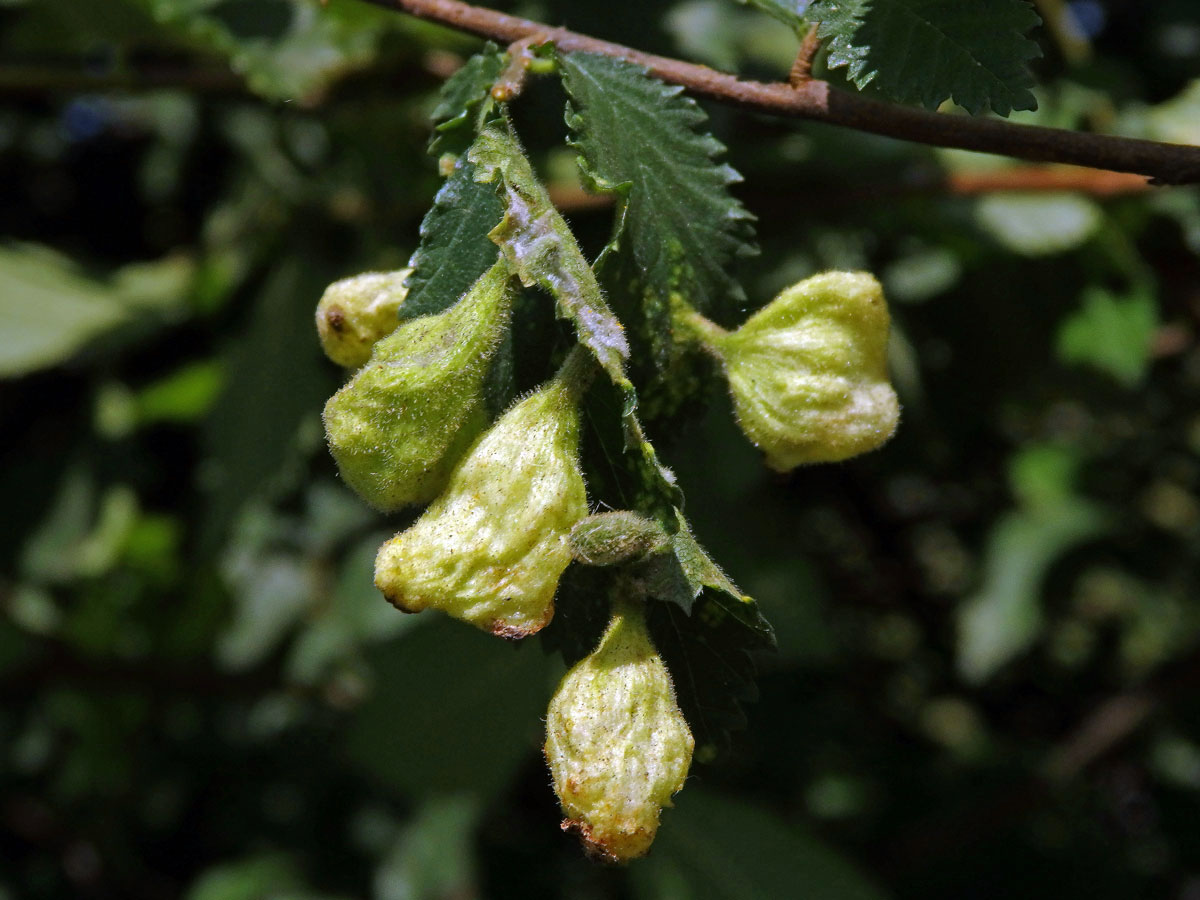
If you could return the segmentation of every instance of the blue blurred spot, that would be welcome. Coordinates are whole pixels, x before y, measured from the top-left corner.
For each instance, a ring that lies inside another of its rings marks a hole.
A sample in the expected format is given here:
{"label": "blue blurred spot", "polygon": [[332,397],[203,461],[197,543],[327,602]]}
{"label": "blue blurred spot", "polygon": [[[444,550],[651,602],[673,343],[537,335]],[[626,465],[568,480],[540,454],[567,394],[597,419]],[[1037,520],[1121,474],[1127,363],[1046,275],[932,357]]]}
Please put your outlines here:
{"label": "blue blurred spot", "polygon": [[62,112],[60,123],[63,132],[69,141],[76,142],[84,141],[94,138],[103,132],[111,120],[111,111],[107,102],[94,98],[80,98],[71,101]]}
{"label": "blue blurred spot", "polygon": [[1093,38],[1103,31],[1106,24],[1106,13],[1102,5],[1096,0],[1074,0],[1068,4],[1070,11],[1082,35],[1088,38]]}

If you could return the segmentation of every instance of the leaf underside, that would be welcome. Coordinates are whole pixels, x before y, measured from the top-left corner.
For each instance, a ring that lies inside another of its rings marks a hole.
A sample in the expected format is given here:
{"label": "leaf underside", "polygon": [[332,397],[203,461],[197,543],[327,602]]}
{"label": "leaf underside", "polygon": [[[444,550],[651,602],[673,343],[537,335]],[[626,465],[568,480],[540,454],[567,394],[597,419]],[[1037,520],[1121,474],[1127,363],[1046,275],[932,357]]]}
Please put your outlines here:
{"label": "leaf underside", "polygon": [[820,23],[818,35],[827,42],[829,68],[847,67],[849,79],[860,89],[871,83],[892,100],[934,108],[949,98],[975,115],[988,108],[1005,117],[1013,110],[1028,110],[1036,108],[1028,62],[1041,55],[1038,45],[1025,35],[1041,22],[1038,15],[1026,0],[817,0],[807,9],[807,19]]}

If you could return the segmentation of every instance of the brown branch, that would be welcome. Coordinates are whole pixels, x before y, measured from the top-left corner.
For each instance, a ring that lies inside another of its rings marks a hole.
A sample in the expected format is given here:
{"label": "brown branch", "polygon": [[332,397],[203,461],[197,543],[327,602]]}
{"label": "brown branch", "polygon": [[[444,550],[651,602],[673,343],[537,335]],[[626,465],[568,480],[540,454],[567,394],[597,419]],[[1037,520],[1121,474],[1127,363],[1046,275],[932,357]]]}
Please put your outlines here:
{"label": "brown branch", "polygon": [[1084,193],[1099,197],[1113,196],[1144,192],[1150,185],[1143,175],[1082,168],[1049,166],[1030,166],[1009,168],[993,171],[946,173],[943,184],[952,194],[969,195],[1015,191],[1024,192],[1063,191]]}
{"label": "brown branch", "polygon": [[1001,120],[941,114],[881,102],[834,88],[825,81],[813,79],[797,85],[748,81],[700,65],[638,51],[625,46],[453,0],[365,0],[376,5],[406,13],[507,44],[535,35],[550,39],[563,51],[582,51],[606,55],[640,64],[661,80],[684,87],[691,93],[767,114],[793,116],[930,145],[978,151],[1037,161],[1066,163],[1149,176],[1161,184],[1188,184],[1200,182],[1200,147],[1017,124]]}
{"label": "brown branch", "polygon": [[795,60],[788,75],[788,83],[794,87],[812,80],[812,68],[814,59],[820,47],[820,42],[817,25],[812,25],[802,40]]}
{"label": "brown branch", "polygon": [[[975,196],[998,193],[1073,192],[1102,199],[1143,193],[1151,188],[1145,176],[1076,167],[1031,165],[976,172],[946,172],[928,177],[895,179],[887,181],[856,180],[853,185],[829,185],[809,183],[784,191],[776,190],[757,192],[753,188],[740,191],[741,197],[757,211],[775,204],[793,206],[800,200],[819,200],[821,204],[840,201],[849,203],[878,200],[898,195],[944,193],[959,196]],[[613,205],[613,195],[592,193],[578,186],[549,184],[548,189],[552,203],[561,211],[570,212],[607,209]]]}

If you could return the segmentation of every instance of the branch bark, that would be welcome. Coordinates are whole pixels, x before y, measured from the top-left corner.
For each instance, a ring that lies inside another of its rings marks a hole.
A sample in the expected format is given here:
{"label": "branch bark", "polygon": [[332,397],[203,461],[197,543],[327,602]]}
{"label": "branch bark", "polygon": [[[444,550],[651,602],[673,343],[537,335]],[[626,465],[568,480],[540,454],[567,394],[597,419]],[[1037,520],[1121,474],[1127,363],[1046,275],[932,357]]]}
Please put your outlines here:
{"label": "branch bark", "polygon": [[682,60],[645,53],[625,46],[454,0],[364,0],[377,5],[507,44],[532,38],[541,41],[553,40],[561,50],[602,54],[640,64],[664,82],[680,85],[693,94],[766,114],[798,117],[924,144],[977,151],[1042,162],[1058,162],[1147,176],[1159,184],[1191,184],[1200,182],[1200,147],[1018,124],[1000,120],[942,114],[880,102],[832,87],[828,82],[812,79],[795,84],[748,81]]}

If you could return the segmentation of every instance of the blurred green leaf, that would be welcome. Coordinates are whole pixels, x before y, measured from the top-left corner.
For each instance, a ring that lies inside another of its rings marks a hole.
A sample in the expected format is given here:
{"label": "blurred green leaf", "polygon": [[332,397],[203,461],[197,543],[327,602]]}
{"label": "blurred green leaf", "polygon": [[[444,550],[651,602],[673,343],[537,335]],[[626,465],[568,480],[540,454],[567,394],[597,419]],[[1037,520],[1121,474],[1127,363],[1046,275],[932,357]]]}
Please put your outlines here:
{"label": "blurred green leaf", "polygon": [[296,865],[282,854],[256,857],[213,867],[203,874],[193,885],[186,895],[186,900],[279,900],[296,897],[304,886]]}
{"label": "blurred green leaf", "polygon": [[27,579],[40,582],[60,582],[69,580],[76,575],[75,549],[86,537],[94,522],[97,492],[93,476],[85,467],[75,465],[65,471],[59,483],[54,500],[36,529],[23,544],[20,565],[21,574]]}
{"label": "blurred green leaf", "polygon": [[631,867],[636,896],[645,900],[757,900],[765,898],[803,897],[807,900],[881,900],[886,896],[855,864],[812,835],[790,825],[765,810],[703,790],[693,785],[676,795],[676,808],[665,811],[652,855]]}
{"label": "blurred green leaf", "polygon": [[1018,454],[1011,463],[1015,489],[1024,506],[999,517],[988,535],[984,555],[982,583],[978,591],[963,601],[958,610],[957,666],[968,682],[981,683],[1038,639],[1043,619],[1041,585],[1048,570],[1065,552],[1105,531],[1110,520],[1096,504],[1072,494],[1070,481],[1078,463],[1067,451],[1035,445]]}
{"label": "blurred green leaf", "polygon": [[807,26],[804,17],[806,9],[810,4],[810,0],[738,0],[764,12],[781,22],[798,31]]}
{"label": "blurred green leaf", "polygon": [[306,268],[302,258],[291,256],[280,261],[262,284],[250,321],[231,342],[226,357],[227,384],[204,423],[203,438],[209,458],[206,468],[207,511],[200,540],[207,550],[214,550],[224,541],[226,529],[248,498],[260,496],[286,473],[286,463],[299,455],[298,433],[305,419],[315,423],[325,397],[332,392],[333,375],[320,352],[311,316],[325,279]]}
{"label": "blurred green leaf", "polygon": [[664,24],[674,37],[684,55],[725,71],[737,70],[743,62],[757,63],[782,72],[787,71],[797,54],[796,18],[785,10],[786,18],[768,19],[754,12],[735,8],[726,0],[686,0],[673,6],[667,14]]}
{"label": "blurred green leaf", "polygon": [[466,794],[432,798],[420,809],[398,838],[374,877],[374,900],[437,900],[441,898],[467,898],[481,896],[477,887],[474,832],[478,826],[481,810],[478,801]]}
{"label": "blurred green leaf", "polygon": [[1027,194],[1008,193],[987,195],[976,204],[976,221],[981,228],[1009,250],[1027,256],[1045,256],[1061,253],[1078,248],[1094,234],[1103,220],[1103,213],[1095,201],[1077,194],[1055,193]]}
{"label": "blurred green leaf", "polygon": [[265,97],[283,100],[312,97],[342,75],[372,62],[381,36],[396,25],[396,18],[362,3],[340,2],[323,5],[315,0],[126,0],[150,12],[159,24],[172,28],[193,44],[228,57],[233,70],[244,76],[250,89]]}
{"label": "blurred green leaf", "polygon": [[1092,367],[1107,374],[1126,387],[1135,387],[1143,381],[1151,362],[1152,341],[1159,324],[1156,300],[1147,289],[1135,289],[1122,297],[1101,286],[1090,286],[1083,291],[1081,308],[1066,318],[1060,325],[1057,337],[1057,354],[1063,362]]}
{"label": "blurred green leaf", "polygon": [[0,246],[0,321],[5,322],[0,334],[0,377],[10,377],[61,363],[94,344],[97,338],[122,326],[136,326],[139,330],[162,321],[165,314],[182,309],[187,296],[193,266],[184,258],[170,258],[154,263],[133,264],[117,271],[105,282],[88,277],[68,258],[48,248],[31,245]]}
{"label": "blurred green leaf", "polygon": [[1200,145],[1200,79],[1192,81],[1175,97],[1150,109],[1147,114],[1149,122],[1148,136],[1157,140],[1190,145]]}
{"label": "blurred green leaf", "polygon": [[137,416],[143,424],[161,422],[183,423],[196,420],[207,414],[220,394],[225,382],[225,368],[222,361],[213,359],[187,364],[168,376],[140,390],[136,397]]}
{"label": "blurred green leaf", "polygon": [[311,605],[315,586],[313,574],[303,561],[291,555],[280,553],[258,558],[237,553],[226,565],[226,576],[235,594],[235,611],[233,619],[222,633],[216,645],[216,654],[222,666],[234,670],[245,669],[259,662],[278,645],[295,626]]}
{"label": "blurred green leaf", "polygon": [[287,670],[292,678],[303,683],[315,683],[332,674],[336,666],[355,658],[370,645],[394,638],[410,628],[427,623],[427,619],[400,613],[385,600],[373,582],[374,561],[380,544],[391,535],[385,533],[373,533],[354,546],[343,558],[333,588],[317,598],[317,608],[311,611],[289,652]]}
{"label": "blurred green leaf", "polygon": [[368,700],[356,711],[347,733],[347,749],[355,764],[382,783],[411,797],[423,797],[432,792],[470,791],[488,800],[504,789],[520,761],[535,754],[541,740],[538,729],[548,696],[546,658],[534,645],[513,645],[444,617],[439,618],[370,653],[374,686]]}

